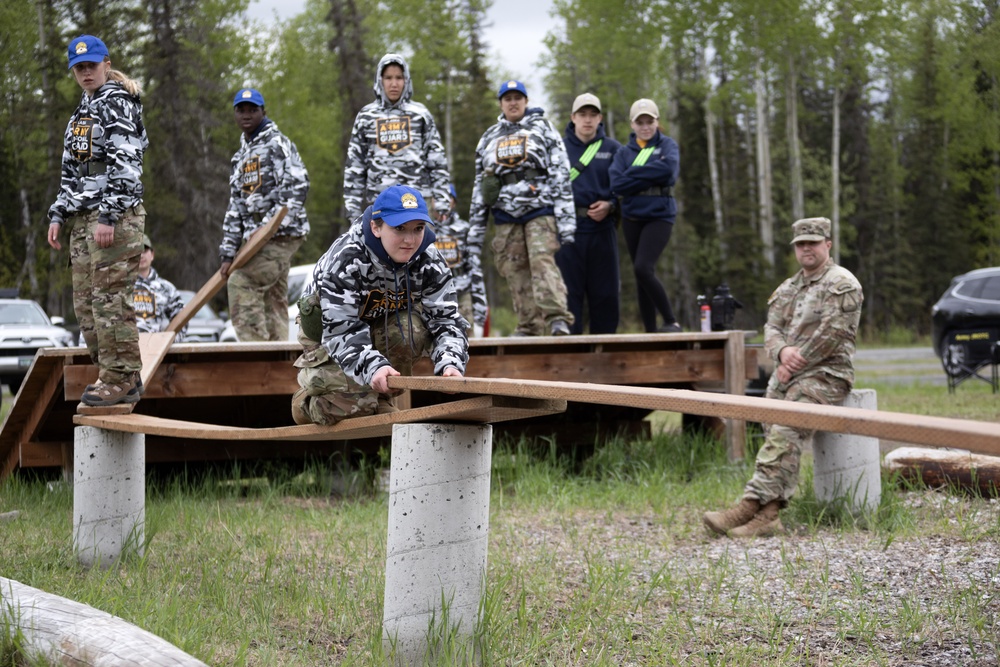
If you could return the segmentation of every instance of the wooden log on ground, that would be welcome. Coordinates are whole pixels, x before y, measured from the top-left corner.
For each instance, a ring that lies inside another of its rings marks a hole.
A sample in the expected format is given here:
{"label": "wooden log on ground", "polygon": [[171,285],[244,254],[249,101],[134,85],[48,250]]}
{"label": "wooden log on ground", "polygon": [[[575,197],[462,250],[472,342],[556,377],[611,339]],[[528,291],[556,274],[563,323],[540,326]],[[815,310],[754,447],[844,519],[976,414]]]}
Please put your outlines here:
{"label": "wooden log on ground", "polygon": [[390,388],[461,393],[514,396],[528,398],[559,398],[572,402],[609,404],[768,423],[840,433],[864,435],[895,441],[951,448],[957,441],[970,451],[996,456],[1000,454],[1000,423],[978,421],[800,403],[756,397],[706,393],[686,390],[526,380],[395,376],[388,378]]}
{"label": "wooden log on ground", "polygon": [[116,667],[123,665],[158,667],[208,667],[205,663],[189,655],[163,639],[120,618],[86,605],[48,593],[13,580],[0,577],[0,627],[7,627],[9,632],[20,631],[24,639],[21,649],[33,661],[42,660],[49,664],[101,667]]}
{"label": "wooden log on ground", "polygon": [[883,469],[889,473],[898,472],[906,479],[934,487],[952,485],[993,497],[1000,495],[1000,457],[975,454],[964,450],[942,450],[913,447],[902,447],[889,452],[883,460]]}

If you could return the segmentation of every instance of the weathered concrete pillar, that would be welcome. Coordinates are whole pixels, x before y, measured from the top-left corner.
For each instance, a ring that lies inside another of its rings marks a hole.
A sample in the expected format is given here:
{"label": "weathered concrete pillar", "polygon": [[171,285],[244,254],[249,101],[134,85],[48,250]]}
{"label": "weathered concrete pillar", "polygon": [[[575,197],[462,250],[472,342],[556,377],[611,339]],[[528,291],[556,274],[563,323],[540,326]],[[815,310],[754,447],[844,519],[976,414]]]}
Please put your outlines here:
{"label": "weathered concrete pillar", "polygon": [[[814,454],[814,491],[818,500],[828,502],[841,498],[846,499],[850,508],[855,511],[863,509],[873,511],[879,506],[881,495],[881,475],[879,439],[871,437],[818,431],[815,435],[813,446]],[[877,395],[874,389],[852,390],[842,405],[846,407],[877,410]]]}
{"label": "weathered concrete pillar", "polygon": [[73,546],[80,564],[90,567],[96,565],[106,569],[126,552],[142,555],[144,548],[145,434],[122,433],[86,426],[79,426],[74,429],[73,528]]}
{"label": "weathered concrete pillar", "polygon": [[423,665],[425,655],[439,654],[442,647],[467,651],[466,655],[474,655],[476,624],[485,582],[488,548],[492,426],[424,424],[398,424],[393,426],[383,628],[383,646],[395,665]]}

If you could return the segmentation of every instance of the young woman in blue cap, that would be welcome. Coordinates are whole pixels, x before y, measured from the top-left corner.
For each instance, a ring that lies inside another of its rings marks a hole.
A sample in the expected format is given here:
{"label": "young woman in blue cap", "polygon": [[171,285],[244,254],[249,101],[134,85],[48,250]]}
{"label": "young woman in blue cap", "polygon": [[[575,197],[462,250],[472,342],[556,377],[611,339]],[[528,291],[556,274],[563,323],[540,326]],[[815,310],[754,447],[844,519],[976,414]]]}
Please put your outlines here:
{"label": "young woman in blue cap", "polygon": [[99,369],[98,383],[88,386],[81,399],[87,406],[106,406],[137,402],[143,389],[140,378],[141,362],[132,293],[143,245],[145,211],[142,205],[143,156],[148,144],[142,117],[139,83],[112,69],[108,49],[99,38],[84,34],[68,44],[68,65],[83,93],[80,103],[71,117],[65,133],[59,194],[49,210],[48,244],[56,250],[61,250],[60,233],[63,226],[69,226],[74,308],[89,354]]}
{"label": "young woman in blue cap", "polygon": [[295,362],[300,388],[292,397],[292,413],[295,423],[331,425],[345,418],[395,411],[387,381],[390,376],[411,374],[414,360],[429,353],[436,375],[462,376],[468,360],[467,322],[460,316],[452,275],[442,254],[432,245],[435,239],[427,206],[418,189],[397,184],[384,190],[352,225],[317,262],[307,293],[300,301],[299,340],[304,350]]}

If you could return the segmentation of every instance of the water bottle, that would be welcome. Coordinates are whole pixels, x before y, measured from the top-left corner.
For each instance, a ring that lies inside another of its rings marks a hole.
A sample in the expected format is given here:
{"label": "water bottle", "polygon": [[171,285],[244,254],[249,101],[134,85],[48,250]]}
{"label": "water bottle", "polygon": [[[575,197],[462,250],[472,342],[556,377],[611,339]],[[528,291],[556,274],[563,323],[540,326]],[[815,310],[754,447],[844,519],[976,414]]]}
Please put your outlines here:
{"label": "water bottle", "polygon": [[704,295],[699,295],[697,298],[700,305],[700,332],[707,333],[711,332],[711,307]]}

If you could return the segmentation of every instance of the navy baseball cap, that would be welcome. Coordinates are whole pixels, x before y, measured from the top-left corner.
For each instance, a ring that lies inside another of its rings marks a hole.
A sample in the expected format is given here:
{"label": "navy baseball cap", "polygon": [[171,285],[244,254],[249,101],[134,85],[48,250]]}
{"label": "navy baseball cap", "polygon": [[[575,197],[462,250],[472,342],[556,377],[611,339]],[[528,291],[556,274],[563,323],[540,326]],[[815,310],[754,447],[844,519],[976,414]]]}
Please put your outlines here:
{"label": "navy baseball cap", "polygon": [[526,97],[528,97],[526,89],[522,82],[515,80],[509,80],[500,86],[497,97],[500,98],[507,92],[516,91],[521,93]]}
{"label": "navy baseball cap", "polygon": [[68,68],[71,69],[77,64],[81,62],[103,62],[105,58],[109,57],[109,53],[107,48],[103,41],[96,37],[89,35],[82,35],[70,41],[68,47]]}
{"label": "navy baseball cap", "polygon": [[451,197],[457,199],[457,193],[455,187],[453,183],[449,183],[449,193]]}
{"label": "navy baseball cap", "polygon": [[260,107],[264,107],[265,105],[263,95],[255,89],[249,88],[243,88],[237,92],[234,98],[233,106],[235,107],[242,103],[251,103]]}
{"label": "navy baseball cap", "polygon": [[401,185],[395,185],[386,189],[376,198],[372,208],[372,218],[380,219],[392,227],[397,227],[411,221],[419,220],[433,224],[429,216],[427,206],[424,199],[418,190],[409,186]]}

